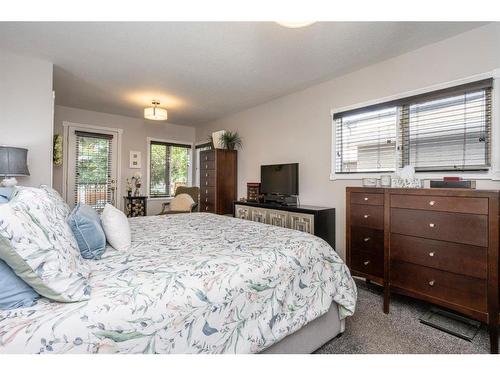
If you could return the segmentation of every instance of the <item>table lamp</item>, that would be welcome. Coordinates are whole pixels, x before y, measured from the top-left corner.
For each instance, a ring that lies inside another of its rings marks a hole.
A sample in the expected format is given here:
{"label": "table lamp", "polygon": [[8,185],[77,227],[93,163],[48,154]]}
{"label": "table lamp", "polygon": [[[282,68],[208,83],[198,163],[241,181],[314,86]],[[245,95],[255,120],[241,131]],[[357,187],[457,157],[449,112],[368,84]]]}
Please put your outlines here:
{"label": "table lamp", "polygon": [[7,146],[0,146],[0,177],[3,176],[4,180],[0,184],[0,186],[14,186],[17,184],[17,180],[14,178],[9,177],[25,176],[29,176],[30,175],[27,164],[27,156],[28,150],[24,148],[13,147]]}

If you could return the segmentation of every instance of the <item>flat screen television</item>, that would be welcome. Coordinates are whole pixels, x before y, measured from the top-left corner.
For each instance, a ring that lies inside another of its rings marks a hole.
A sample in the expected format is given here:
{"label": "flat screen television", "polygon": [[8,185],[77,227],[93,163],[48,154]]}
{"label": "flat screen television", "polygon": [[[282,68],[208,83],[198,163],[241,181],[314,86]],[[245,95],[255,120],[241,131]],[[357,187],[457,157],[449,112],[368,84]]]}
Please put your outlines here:
{"label": "flat screen television", "polygon": [[291,163],[289,164],[263,165],[261,167],[261,193],[268,195],[272,194],[285,195],[299,195],[298,182],[298,163]]}

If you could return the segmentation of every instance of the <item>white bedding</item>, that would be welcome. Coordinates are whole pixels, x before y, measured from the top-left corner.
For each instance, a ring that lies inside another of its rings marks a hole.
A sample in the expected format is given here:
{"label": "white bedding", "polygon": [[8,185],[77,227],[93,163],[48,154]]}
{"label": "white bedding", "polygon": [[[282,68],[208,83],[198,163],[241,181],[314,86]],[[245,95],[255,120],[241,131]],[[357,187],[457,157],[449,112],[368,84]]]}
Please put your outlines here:
{"label": "white bedding", "polygon": [[60,303],[42,299],[33,307],[0,312],[0,353],[100,353],[107,352],[136,353],[255,353],[263,350],[326,312],[333,301],[338,305],[341,319],[353,314],[356,300],[356,289],[347,267],[328,244],[315,236],[283,228],[222,216],[201,213],[159,216],[129,219],[132,229],[132,248],[126,252],[119,252],[109,247],[100,261],[88,260],[93,272],[90,281],[92,292],[90,300],[76,303]]}

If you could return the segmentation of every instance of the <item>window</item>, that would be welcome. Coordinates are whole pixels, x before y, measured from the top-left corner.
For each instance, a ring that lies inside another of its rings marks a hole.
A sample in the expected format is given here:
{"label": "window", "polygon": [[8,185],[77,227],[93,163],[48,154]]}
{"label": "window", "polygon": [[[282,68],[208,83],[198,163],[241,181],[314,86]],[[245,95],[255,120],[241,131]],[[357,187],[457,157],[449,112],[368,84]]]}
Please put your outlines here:
{"label": "window", "polygon": [[358,109],[334,114],[336,141],[336,156],[335,173],[379,172],[394,171],[398,166],[413,165],[417,171],[446,171],[487,170],[490,166],[491,106],[492,79],[473,83]]}
{"label": "window", "polygon": [[150,146],[150,197],[160,197],[173,196],[178,186],[185,186],[190,183],[189,179],[191,163],[191,146],[189,145],[151,141]]}
{"label": "window", "polygon": [[112,145],[113,135],[76,131],[75,134],[76,143],[75,178],[74,191],[75,203],[83,203],[93,207],[98,211],[102,210],[106,203],[112,203],[112,191],[111,187],[112,179]]}

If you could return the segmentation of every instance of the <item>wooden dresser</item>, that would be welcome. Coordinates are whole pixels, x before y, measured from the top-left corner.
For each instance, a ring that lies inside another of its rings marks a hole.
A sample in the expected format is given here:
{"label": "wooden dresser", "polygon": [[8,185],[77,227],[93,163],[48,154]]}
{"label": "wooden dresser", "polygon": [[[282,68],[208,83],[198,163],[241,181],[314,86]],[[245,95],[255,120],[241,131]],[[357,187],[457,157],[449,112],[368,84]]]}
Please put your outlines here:
{"label": "wooden dresser", "polygon": [[[390,292],[403,294],[439,305],[488,324],[492,354],[498,352],[499,292],[499,191],[457,189],[407,189],[347,188],[347,260],[355,275],[383,283],[384,289],[384,312],[389,313]],[[383,246],[380,251],[380,232],[383,237]]]}
{"label": "wooden dresser", "polygon": [[200,151],[200,212],[207,212],[219,214],[233,214],[233,202],[237,196],[237,151],[233,150],[217,149],[213,150]]}

